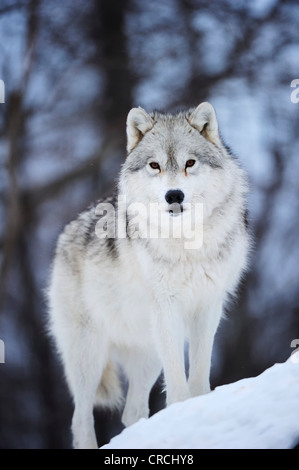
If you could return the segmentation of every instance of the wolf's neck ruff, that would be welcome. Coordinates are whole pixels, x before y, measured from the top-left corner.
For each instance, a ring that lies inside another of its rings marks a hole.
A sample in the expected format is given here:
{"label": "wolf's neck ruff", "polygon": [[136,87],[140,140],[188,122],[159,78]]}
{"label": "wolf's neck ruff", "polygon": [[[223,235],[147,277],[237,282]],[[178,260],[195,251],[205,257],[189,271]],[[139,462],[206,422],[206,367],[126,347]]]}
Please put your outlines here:
{"label": "wolf's neck ruff", "polygon": [[145,204],[143,203],[134,203],[128,204],[125,195],[119,195],[114,200],[114,204],[105,200],[98,203],[95,209],[95,216],[98,220],[93,224],[96,236],[100,239],[104,239],[111,238],[119,240],[126,238],[133,239],[145,239],[149,240],[158,239],[180,239],[184,241],[185,245],[185,249],[198,249],[202,244],[203,212],[203,205],[197,202],[193,207],[190,203],[186,203],[183,208],[180,204],[154,203]]}

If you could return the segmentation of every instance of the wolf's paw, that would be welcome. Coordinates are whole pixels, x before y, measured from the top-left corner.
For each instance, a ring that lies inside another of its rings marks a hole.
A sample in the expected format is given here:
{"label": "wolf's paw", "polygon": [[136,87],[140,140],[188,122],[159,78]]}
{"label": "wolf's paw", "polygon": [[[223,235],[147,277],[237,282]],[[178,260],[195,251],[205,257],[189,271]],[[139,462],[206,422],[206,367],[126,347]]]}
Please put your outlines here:
{"label": "wolf's paw", "polygon": [[135,408],[129,408],[125,407],[121,420],[123,424],[127,427],[131,426],[133,424],[138,421],[142,418],[148,418],[149,414],[149,408],[142,410]]}
{"label": "wolf's paw", "polygon": [[171,393],[172,392],[167,391],[167,406],[177,402],[181,402],[186,400],[191,397],[189,387],[185,387],[180,390],[175,390]]}
{"label": "wolf's paw", "polygon": [[190,383],[190,389],[191,397],[194,397],[207,394],[208,393],[211,391],[210,385],[208,384],[194,384]]}

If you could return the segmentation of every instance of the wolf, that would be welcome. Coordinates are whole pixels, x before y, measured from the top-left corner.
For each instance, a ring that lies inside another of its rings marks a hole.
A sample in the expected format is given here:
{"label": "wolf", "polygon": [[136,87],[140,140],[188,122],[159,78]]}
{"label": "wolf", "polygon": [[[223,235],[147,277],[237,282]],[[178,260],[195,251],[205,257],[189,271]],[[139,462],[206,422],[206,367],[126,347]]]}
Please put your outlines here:
{"label": "wolf", "polygon": [[[148,113],[141,108],[132,108],[127,117],[127,157],[121,169],[115,194],[97,204],[91,206],[66,227],[58,241],[48,290],[50,329],[63,363],[66,379],[74,401],[74,412],[72,422],[73,443],[75,448],[97,448],[93,417],[93,407],[119,408],[123,406],[122,421],[126,427],[149,415],[149,395],[152,387],[163,370],[167,405],[210,392],[209,378],[214,337],[228,300],[236,294],[238,283],[246,270],[250,240],[247,221],[247,202],[248,186],[246,174],[220,136],[215,109],[206,101],[195,108],[175,114]],[[176,225],[198,205],[202,208],[201,217],[190,218],[201,235],[200,243],[187,249],[185,235],[177,236]],[[160,228],[171,221],[174,228],[167,237],[153,236],[147,230],[151,224],[148,210],[151,204],[160,216],[155,223]],[[189,342],[189,374],[187,380],[184,361],[184,343]],[[124,373],[129,385],[124,405],[121,377]],[[137,203],[145,208],[140,217],[127,208]],[[117,218],[119,226],[125,227],[125,236],[114,230]],[[106,218],[101,235],[96,225]],[[115,213],[107,217],[110,207],[115,208]],[[125,206],[125,210],[120,210],[120,196]]]}

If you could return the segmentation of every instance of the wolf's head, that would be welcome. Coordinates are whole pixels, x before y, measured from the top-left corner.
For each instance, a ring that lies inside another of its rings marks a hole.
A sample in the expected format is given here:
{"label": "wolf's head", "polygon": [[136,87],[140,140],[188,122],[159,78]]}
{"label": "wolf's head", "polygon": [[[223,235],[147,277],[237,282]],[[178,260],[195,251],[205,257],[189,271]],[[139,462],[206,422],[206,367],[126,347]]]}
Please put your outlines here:
{"label": "wolf's head", "polygon": [[[218,125],[215,111],[211,104],[206,102],[193,109],[173,115],[154,112],[149,114],[141,108],[134,108],[129,112],[127,120],[127,146],[128,156],[122,168],[120,180],[120,192],[125,195],[129,203],[141,203],[147,205],[151,203],[157,203],[163,205],[166,215],[179,215],[184,212],[186,208],[198,203],[203,204],[206,221],[213,214],[214,210],[227,202],[235,194],[244,192],[241,187],[245,185],[242,171],[221,140],[218,130]],[[171,210],[174,204],[179,210]]]}

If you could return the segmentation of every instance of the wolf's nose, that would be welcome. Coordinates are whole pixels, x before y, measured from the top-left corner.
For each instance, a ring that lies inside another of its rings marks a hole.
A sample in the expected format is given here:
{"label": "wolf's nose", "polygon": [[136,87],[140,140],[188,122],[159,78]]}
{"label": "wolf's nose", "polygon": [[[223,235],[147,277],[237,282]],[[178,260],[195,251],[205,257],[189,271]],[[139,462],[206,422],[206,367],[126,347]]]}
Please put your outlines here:
{"label": "wolf's nose", "polygon": [[180,204],[183,202],[184,198],[184,193],[180,190],[170,190],[166,192],[165,198],[168,204],[171,204],[176,203]]}

